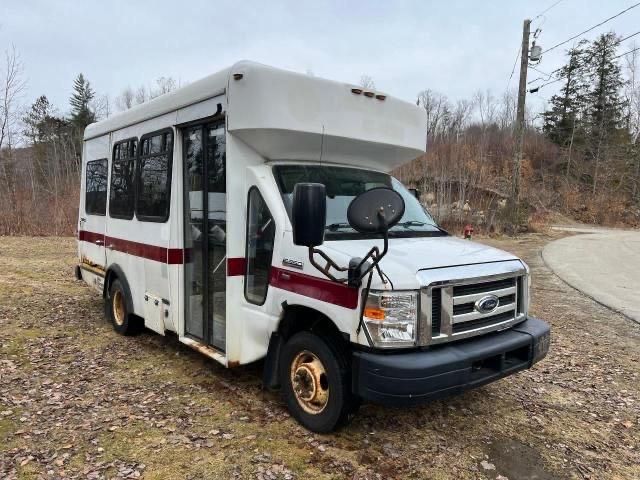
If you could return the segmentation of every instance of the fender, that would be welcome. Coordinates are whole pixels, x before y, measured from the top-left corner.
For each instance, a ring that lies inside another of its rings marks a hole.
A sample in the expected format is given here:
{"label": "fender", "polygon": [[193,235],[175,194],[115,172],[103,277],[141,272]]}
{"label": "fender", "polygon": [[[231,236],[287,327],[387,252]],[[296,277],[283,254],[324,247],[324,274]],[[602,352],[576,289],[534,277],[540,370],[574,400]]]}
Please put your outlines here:
{"label": "fender", "polygon": [[[133,302],[131,292],[128,282],[125,275],[123,271],[117,264],[112,264],[109,268],[106,273],[105,278],[103,294],[103,298],[107,299],[108,295],[110,286],[112,281],[114,277],[117,277],[120,281],[126,294],[127,310],[132,315],[134,312]],[[107,304],[105,302],[105,309]]]}

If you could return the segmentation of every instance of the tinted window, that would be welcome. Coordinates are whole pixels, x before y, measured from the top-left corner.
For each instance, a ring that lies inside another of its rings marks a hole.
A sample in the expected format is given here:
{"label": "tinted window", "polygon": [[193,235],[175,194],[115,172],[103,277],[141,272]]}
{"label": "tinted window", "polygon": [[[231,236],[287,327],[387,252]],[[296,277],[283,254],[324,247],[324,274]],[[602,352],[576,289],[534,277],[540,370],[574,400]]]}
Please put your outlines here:
{"label": "tinted window", "polygon": [[114,158],[112,163],[111,182],[109,209],[110,216],[117,218],[128,219],[132,219],[134,210],[135,186],[135,160],[137,145],[137,139],[131,139],[118,143],[114,148]]}
{"label": "tinted window", "polygon": [[139,219],[147,221],[158,221],[163,222],[167,220],[169,213],[171,170],[171,165],[173,145],[173,135],[171,131],[167,131],[141,138],[141,155],[139,159],[139,179],[136,204],[136,214]]}
{"label": "tinted window", "polygon": [[86,168],[86,185],[85,208],[85,213],[93,215],[105,215],[106,211],[108,162],[107,159],[101,159],[88,162]]}
{"label": "tinted window", "polygon": [[245,286],[245,297],[250,303],[263,304],[266,298],[275,236],[275,224],[268,208],[257,188],[253,187],[249,193],[247,232],[247,266]]}

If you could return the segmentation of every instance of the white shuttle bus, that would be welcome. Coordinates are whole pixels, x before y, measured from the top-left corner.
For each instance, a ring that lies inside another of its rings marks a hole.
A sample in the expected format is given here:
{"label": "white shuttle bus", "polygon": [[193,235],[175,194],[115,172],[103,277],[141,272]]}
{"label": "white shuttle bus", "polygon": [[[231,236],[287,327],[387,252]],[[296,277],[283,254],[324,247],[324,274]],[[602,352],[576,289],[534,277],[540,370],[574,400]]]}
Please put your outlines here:
{"label": "white shuttle bus", "polygon": [[228,367],[264,360],[264,387],[280,389],[293,416],[311,431],[328,432],[352,416],[362,400],[391,405],[411,405],[465,391],[530,367],[546,355],[550,341],[548,324],[528,315],[530,278],[527,265],[512,254],[453,237],[440,228],[411,192],[387,172],[423,154],[426,147],[426,118],[424,110],[377,91],[243,61],[231,67],[88,127],[84,134],[82,187],[79,207],[77,276],[104,296],[107,315],[118,333],[129,335],[145,327],[161,335],[176,334],[179,340]]}

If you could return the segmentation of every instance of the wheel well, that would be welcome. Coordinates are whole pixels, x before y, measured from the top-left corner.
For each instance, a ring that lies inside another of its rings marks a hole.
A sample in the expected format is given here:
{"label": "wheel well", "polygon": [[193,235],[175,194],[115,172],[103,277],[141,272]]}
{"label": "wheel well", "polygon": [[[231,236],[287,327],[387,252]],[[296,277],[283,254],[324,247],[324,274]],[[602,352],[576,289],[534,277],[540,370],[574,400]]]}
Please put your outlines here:
{"label": "wheel well", "polygon": [[339,341],[348,343],[349,339],[348,334],[341,332],[329,317],[309,307],[297,305],[287,305],[284,310],[284,314],[278,329],[278,333],[284,341],[288,340],[292,335],[301,331],[308,331],[322,336],[334,338]]}
{"label": "wheel well", "polygon": [[285,305],[284,314],[277,331],[271,335],[263,372],[263,386],[271,390],[279,387],[278,373],[281,348],[288,339],[298,332],[305,331],[315,333],[322,337],[331,340],[333,346],[347,354],[349,346],[349,336],[339,330],[330,318],[318,311],[308,307],[297,305]]}
{"label": "wheel well", "polygon": [[107,271],[105,275],[104,285],[103,292],[103,298],[107,299],[108,295],[112,282],[117,278],[121,283],[126,295],[127,307],[129,313],[132,314],[134,313],[133,302],[133,298],[131,294],[131,290],[127,281],[126,277],[123,272],[119,266],[114,264]]}

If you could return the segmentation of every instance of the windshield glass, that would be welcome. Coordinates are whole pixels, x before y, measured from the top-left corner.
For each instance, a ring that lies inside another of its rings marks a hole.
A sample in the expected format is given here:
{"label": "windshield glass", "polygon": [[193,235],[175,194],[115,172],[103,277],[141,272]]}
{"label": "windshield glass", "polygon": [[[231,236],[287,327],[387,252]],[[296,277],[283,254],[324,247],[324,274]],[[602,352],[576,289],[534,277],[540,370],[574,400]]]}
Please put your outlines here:
{"label": "windshield glass", "polygon": [[364,234],[357,232],[347,223],[347,208],[351,201],[362,192],[377,187],[391,188],[401,194],[405,203],[405,212],[400,222],[389,231],[389,237],[407,237],[445,235],[437,226],[433,219],[410,192],[396,179],[384,173],[353,168],[311,165],[279,165],[274,167],[274,174],[280,189],[284,203],[290,218],[293,189],[296,183],[311,182],[325,184],[327,198],[327,212],[325,238],[331,240],[362,238],[371,238],[372,234]]}

